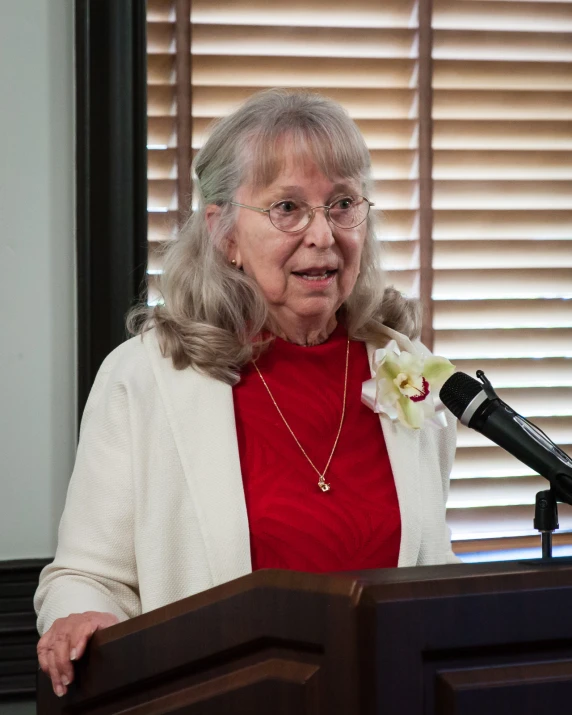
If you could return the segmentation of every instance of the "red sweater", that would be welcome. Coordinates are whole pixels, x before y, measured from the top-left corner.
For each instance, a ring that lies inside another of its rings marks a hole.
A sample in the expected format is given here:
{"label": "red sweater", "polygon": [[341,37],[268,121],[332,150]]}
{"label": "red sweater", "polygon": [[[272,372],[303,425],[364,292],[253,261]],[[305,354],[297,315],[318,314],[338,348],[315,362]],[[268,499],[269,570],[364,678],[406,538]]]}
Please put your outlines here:
{"label": "red sweater", "polygon": [[[365,345],[359,342],[350,342],[346,413],[339,441],[325,478],[332,490],[325,493],[317,487],[318,477],[287,429],[252,363],[244,368],[241,381],[233,390],[239,450],[249,522],[253,571],[264,567],[316,572],[368,569],[397,566],[401,526],[395,485],[378,415],[361,403],[362,382],[371,377]],[[258,360],[258,366],[285,418],[312,461],[321,472],[327,463],[341,419],[347,335],[344,328],[339,324],[326,343],[312,347],[297,346],[278,338]]]}

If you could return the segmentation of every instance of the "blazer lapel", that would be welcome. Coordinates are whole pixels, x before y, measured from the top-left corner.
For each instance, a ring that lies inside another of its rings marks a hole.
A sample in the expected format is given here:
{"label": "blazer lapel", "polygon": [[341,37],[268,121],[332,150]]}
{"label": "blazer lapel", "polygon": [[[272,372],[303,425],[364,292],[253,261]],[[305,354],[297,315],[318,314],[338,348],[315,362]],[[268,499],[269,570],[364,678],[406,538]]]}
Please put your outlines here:
{"label": "blazer lapel", "polygon": [[190,369],[174,370],[170,359],[162,356],[154,331],[145,335],[145,342],[151,355],[153,368],[164,403],[194,507],[200,526],[211,569],[213,586],[252,572],[248,520],[241,473],[235,422],[232,390],[230,386]]}
{"label": "blazer lapel", "polygon": [[[385,415],[380,414],[380,420],[396,486],[401,518],[401,539],[398,566],[411,566],[416,565],[420,549],[422,533],[422,503],[420,491],[419,452],[420,431],[405,427],[400,422],[394,422]],[[386,327],[387,339],[395,339],[401,349],[411,352],[417,352],[415,347],[408,338]],[[373,357],[376,349],[383,346],[367,344],[371,373],[374,378]]]}

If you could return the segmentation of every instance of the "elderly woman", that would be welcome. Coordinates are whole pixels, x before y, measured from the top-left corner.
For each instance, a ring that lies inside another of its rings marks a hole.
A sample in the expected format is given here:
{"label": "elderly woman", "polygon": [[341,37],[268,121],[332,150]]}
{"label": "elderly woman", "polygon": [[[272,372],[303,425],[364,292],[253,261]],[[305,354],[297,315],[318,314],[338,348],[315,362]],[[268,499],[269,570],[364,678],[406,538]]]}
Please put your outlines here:
{"label": "elderly woman", "polygon": [[41,666],[61,696],[73,677],[72,661],[80,657],[92,632],[264,567],[323,572],[442,563],[454,560],[445,519],[448,480],[454,452],[454,427],[410,429],[374,412],[362,402],[362,384],[372,377],[371,354],[393,339],[403,351],[426,354],[418,340],[417,307],[391,288],[385,290],[370,202],[370,157],[358,129],[340,105],[316,95],[273,90],[258,94],[216,126],[195,161],[199,205],[167,252],[162,287],[164,302],[154,308],[139,307],[129,320],[136,336],[119,347],[103,362],[85,409],[76,463],[61,524],[56,558],[43,572],[35,601],[41,638],[38,650]]}

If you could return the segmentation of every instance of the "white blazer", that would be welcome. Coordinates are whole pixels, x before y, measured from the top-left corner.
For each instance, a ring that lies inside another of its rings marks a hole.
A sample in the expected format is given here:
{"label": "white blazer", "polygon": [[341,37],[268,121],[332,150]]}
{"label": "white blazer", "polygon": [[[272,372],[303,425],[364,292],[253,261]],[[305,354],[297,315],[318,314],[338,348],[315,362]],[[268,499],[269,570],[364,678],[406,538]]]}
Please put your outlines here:
{"label": "white blazer", "polygon": [[[251,565],[248,521],[241,474],[231,387],[191,369],[174,370],[170,358],[163,358],[154,330],[121,345],[107,357],[99,371],[85,409],[75,465],[60,526],[56,560],[43,570],[35,599],[39,633],[44,633],[56,618],[90,610],[110,612],[124,620],[249,573]],[[449,415],[447,428],[408,429],[384,416],[380,418],[396,485],[402,523],[399,567],[454,562],[445,516],[449,477],[455,449],[455,420]],[[401,349],[426,353],[424,347],[387,328],[387,339],[395,339]],[[377,345],[368,347],[370,358]]]}

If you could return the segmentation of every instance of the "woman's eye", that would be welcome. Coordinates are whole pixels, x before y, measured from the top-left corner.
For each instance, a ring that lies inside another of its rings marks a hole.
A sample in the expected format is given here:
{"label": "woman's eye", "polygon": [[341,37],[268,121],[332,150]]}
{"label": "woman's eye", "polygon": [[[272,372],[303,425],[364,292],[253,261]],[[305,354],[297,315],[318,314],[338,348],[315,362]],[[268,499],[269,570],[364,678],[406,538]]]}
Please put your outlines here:
{"label": "woman's eye", "polygon": [[354,197],[344,197],[339,199],[333,204],[333,208],[343,210],[347,210],[353,207],[355,203]]}
{"label": "woman's eye", "polygon": [[291,213],[295,211],[299,208],[295,202],[291,200],[285,200],[275,205],[275,209],[276,209],[282,213]]}

